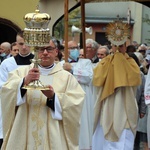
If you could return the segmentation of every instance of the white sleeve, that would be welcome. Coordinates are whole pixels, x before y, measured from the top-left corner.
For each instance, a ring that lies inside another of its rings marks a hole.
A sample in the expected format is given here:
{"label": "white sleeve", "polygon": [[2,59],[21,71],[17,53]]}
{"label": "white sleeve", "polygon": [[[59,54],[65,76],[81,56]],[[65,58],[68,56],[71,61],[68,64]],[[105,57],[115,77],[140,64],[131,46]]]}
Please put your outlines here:
{"label": "white sleeve", "polygon": [[5,67],[5,63],[2,63],[0,66],[0,88],[1,88],[3,84],[7,81],[8,75],[8,71],[6,65]]}
{"label": "white sleeve", "polygon": [[91,82],[93,74],[93,69],[92,65],[91,60],[87,59],[79,59],[79,60],[73,67],[73,74],[76,78],[79,83],[89,85]]}
{"label": "white sleeve", "polygon": [[51,110],[52,117],[53,119],[62,120],[62,109],[58,98],[56,94],[55,95],[55,111]]}
{"label": "white sleeve", "polygon": [[[53,119],[62,120],[62,111],[60,103],[58,98],[56,94],[55,97],[55,111],[53,111],[51,110],[52,117]],[[23,78],[19,84],[18,88],[17,101],[17,106],[18,106],[26,102],[26,93],[22,98],[20,88],[23,82]]]}
{"label": "white sleeve", "polygon": [[150,104],[150,68],[146,77],[145,90],[144,89],[145,102],[147,105]]}
{"label": "white sleeve", "polygon": [[26,102],[26,93],[22,98],[21,94],[21,90],[20,89],[23,82],[23,79],[22,79],[19,84],[18,88],[17,101],[17,106],[18,106]]}

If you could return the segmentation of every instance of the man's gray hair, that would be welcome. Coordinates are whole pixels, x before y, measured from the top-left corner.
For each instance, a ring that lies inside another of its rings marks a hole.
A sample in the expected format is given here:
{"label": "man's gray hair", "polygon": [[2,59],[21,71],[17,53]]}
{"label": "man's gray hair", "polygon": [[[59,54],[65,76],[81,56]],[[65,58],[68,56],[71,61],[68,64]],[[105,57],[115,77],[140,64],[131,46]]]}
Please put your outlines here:
{"label": "man's gray hair", "polygon": [[106,54],[107,56],[110,52],[109,48],[106,46],[99,46],[98,50],[99,49],[103,49],[102,48],[106,49]]}
{"label": "man's gray hair", "polygon": [[92,39],[86,39],[86,45],[89,44],[91,44],[92,48],[92,49],[97,50],[99,48],[99,44],[95,41]]}
{"label": "man's gray hair", "polygon": [[58,42],[56,38],[55,37],[51,37],[51,41],[53,42],[56,47],[57,49],[58,47]]}

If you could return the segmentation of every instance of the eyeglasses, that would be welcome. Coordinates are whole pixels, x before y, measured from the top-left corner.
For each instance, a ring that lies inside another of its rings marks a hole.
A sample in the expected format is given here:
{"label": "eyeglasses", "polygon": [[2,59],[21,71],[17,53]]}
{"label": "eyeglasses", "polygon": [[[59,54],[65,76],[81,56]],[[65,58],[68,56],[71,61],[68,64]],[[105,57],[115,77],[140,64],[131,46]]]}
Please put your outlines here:
{"label": "eyeglasses", "polygon": [[74,47],[68,47],[68,49],[78,49],[80,48],[76,46]]}
{"label": "eyeglasses", "polygon": [[143,49],[139,50],[140,53],[146,53],[146,50],[141,50]]}
{"label": "eyeglasses", "polygon": [[56,49],[56,47],[52,47],[51,46],[47,47],[42,47],[38,48],[38,50],[41,54],[42,53],[46,50],[49,54],[52,50]]}
{"label": "eyeglasses", "polygon": [[83,54],[79,54],[79,56],[85,56]]}

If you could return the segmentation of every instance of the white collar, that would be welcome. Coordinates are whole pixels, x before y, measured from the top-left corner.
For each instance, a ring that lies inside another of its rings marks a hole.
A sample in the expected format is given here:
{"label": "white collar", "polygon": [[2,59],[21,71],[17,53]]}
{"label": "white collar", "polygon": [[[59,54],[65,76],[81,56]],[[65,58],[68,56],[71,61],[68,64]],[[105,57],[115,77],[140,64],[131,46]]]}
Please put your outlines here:
{"label": "white collar", "polygon": [[48,75],[49,71],[50,73],[51,71],[54,67],[56,64],[55,63],[50,66],[46,67],[44,67],[39,65],[39,67],[41,75]]}

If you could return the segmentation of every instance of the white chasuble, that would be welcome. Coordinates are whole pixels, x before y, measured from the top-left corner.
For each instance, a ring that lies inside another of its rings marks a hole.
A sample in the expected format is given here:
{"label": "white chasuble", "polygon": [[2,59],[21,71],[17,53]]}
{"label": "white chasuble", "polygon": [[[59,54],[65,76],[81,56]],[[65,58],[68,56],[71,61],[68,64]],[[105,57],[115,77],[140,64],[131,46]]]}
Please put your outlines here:
{"label": "white chasuble", "polygon": [[73,75],[62,69],[62,67],[58,64],[52,68],[51,72],[48,72],[47,75],[41,75],[40,80],[44,85],[52,85],[60,103],[62,111],[62,120],[56,119],[52,116],[52,109],[46,106],[46,98],[40,90],[27,90],[26,97],[26,102],[16,108],[17,98],[17,92],[19,84],[22,79],[33,66],[19,68],[13,72],[10,73],[10,77],[7,82],[2,88],[2,104],[4,135],[4,142],[2,148],[4,150],[66,150],[78,150],[80,120],[84,97],[84,93],[81,87]]}

